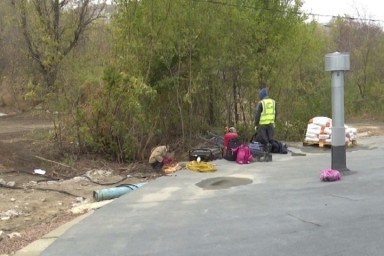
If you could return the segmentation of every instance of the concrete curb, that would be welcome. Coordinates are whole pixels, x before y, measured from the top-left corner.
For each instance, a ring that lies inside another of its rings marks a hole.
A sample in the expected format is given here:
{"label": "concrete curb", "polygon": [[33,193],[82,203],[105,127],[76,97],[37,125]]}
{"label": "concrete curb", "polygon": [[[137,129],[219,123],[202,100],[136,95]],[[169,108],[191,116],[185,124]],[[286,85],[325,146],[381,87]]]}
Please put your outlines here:
{"label": "concrete curb", "polygon": [[39,255],[50,245],[59,237],[71,227],[78,223],[89,216],[94,213],[94,209],[80,216],[69,222],[62,225],[56,229],[43,236],[42,238],[31,243],[25,247],[20,250],[16,252],[15,256],[37,256]]}

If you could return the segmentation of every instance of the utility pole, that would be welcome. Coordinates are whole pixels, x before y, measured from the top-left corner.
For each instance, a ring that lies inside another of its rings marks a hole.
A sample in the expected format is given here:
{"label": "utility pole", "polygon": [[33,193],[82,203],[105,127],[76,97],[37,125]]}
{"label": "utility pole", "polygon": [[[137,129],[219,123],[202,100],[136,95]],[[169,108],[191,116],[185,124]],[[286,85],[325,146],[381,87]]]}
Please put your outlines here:
{"label": "utility pole", "polygon": [[345,137],[344,114],[344,72],[350,70],[350,62],[349,53],[345,53],[334,52],[325,55],[325,71],[330,71],[332,79],[332,136],[331,140],[332,152],[332,168],[343,173],[350,170],[346,166],[346,150]]}

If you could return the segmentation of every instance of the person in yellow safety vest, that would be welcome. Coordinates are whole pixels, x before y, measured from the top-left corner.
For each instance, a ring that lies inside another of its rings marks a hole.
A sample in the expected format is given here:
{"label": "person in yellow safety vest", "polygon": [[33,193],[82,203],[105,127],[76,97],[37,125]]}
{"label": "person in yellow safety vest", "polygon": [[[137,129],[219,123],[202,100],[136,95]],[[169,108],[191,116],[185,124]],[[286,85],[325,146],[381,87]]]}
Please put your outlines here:
{"label": "person in yellow safety vest", "polygon": [[259,96],[260,100],[258,103],[256,108],[255,121],[255,129],[257,136],[257,141],[264,146],[264,150],[270,153],[272,147],[271,143],[273,139],[274,135],[275,122],[276,118],[276,101],[268,97],[268,91],[265,87],[259,90]]}

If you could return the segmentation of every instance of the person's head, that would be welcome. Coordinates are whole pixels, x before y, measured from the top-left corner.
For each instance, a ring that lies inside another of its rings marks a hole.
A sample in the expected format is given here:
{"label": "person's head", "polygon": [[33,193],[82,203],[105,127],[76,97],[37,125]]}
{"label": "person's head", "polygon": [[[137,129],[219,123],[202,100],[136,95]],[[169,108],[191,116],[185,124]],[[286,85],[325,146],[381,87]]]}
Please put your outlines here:
{"label": "person's head", "polygon": [[235,127],[230,127],[229,129],[229,133],[230,132],[236,133],[236,131]]}
{"label": "person's head", "polygon": [[167,152],[169,152],[170,153],[175,151],[175,148],[174,147],[170,145],[166,145]]}
{"label": "person's head", "polygon": [[166,150],[165,155],[162,156],[168,159],[175,159],[175,152],[176,148],[173,146],[166,144],[168,145],[164,145],[166,146]]}
{"label": "person's head", "polygon": [[260,100],[264,99],[264,98],[268,97],[268,92],[267,88],[262,88],[261,90],[260,88],[259,95]]}

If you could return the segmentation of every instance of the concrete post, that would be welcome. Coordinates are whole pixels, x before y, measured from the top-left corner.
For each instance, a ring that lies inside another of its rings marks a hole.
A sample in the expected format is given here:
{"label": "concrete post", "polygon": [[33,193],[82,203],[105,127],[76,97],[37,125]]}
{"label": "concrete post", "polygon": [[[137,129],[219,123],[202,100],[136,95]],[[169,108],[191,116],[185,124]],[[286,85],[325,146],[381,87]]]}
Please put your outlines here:
{"label": "concrete post", "polygon": [[342,53],[336,52],[334,53],[326,54],[325,59],[325,71],[331,71],[332,83],[332,136],[331,140],[332,150],[332,169],[338,170],[342,172],[349,171],[349,170],[346,166],[346,154],[345,137],[344,114],[344,71],[350,70],[350,64],[349,53]]}

